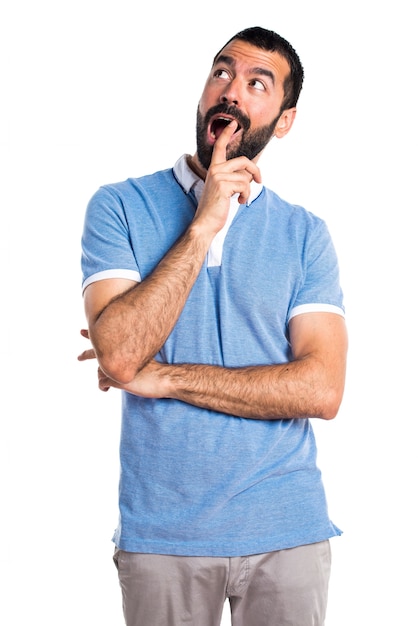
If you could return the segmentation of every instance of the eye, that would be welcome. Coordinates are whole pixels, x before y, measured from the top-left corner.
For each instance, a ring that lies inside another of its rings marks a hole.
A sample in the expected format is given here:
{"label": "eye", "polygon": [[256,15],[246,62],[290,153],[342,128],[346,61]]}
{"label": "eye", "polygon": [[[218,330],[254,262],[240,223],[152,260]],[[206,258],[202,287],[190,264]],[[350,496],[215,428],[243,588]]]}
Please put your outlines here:
{"label": "eye", "polygon": [[215,69],[213,76],[216,78],[228,79],[229,77],[229,75],[227,71],[223,69],[217,69],[216,71]]}
{"label": "eye", "polygon": [[264,83],[261,80],[257,79],[252,79],[249,83],[249,85],[255,89],[262,91],[265,91],[266,88]]}

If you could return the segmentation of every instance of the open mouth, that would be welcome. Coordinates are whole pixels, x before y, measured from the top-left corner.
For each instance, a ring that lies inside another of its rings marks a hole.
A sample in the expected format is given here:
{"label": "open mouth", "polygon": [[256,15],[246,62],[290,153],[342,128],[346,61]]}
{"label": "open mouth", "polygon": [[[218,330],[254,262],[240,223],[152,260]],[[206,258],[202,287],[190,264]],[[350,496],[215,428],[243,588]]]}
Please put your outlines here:
{"label": "open mouth", "polygon": [[[220,116],[213,120],[210,126],[210,134],[215,141],[220,135],[226,126],[229,125],[232,120],[233,119]],[[239,124],[234,134],[238,132],[242,128]]]}

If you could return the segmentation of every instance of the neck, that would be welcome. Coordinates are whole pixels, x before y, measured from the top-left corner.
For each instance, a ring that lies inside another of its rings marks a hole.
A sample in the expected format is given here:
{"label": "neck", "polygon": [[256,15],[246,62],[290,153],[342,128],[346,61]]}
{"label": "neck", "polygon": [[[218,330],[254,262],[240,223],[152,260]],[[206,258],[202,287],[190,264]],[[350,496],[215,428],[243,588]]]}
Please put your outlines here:
{"label": "neck", "polygon": [[187,163],[191,170],[204,181],[206,178],[207,170],[205,169],[201,166],[196,153],[192,156],[188,155],[187,158]]}

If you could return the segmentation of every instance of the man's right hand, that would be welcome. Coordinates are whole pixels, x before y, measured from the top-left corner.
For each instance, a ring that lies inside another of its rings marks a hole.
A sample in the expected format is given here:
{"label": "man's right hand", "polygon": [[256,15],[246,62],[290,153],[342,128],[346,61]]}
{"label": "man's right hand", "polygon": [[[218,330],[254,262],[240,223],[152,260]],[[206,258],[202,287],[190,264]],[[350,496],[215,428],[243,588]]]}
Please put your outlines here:
{"label": "man's right hand", "polygon": [[239,194],[238,200],[239,204],[246,204],[250,195],[250,186],[251,180],[261,183],[261,175],[258,166],[252,161],[244,156],[239,157],[228,160],[226,154],[227,147],[239,123],[234,120],[226,126],[214,145],[211,163],[208,169],[203,193],[196,212],[195,221],[203,224],[215,234],[221,230],[227,220],[230,203],[232,195]]}

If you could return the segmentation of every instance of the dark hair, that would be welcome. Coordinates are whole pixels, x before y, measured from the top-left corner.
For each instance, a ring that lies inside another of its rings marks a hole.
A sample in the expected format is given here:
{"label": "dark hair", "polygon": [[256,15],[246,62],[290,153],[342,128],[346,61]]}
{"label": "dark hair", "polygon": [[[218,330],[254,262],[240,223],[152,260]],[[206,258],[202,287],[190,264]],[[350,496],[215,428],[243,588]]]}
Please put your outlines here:
{"label": "dark hair", "polygon": [[304,76],[304,71],[299,57],[295,50],[290,43],[276,32],[259,27],[250,27],[239,32],[229,39],[214,57],[214,64],[219,55],[228,44],[234,40],[240,40],[262,49],[272,52],[276,52],[286,59],[290,67],[290,71],[284,82],[284,97],[281,109],[282,111],[296,106],[302,87]]}

